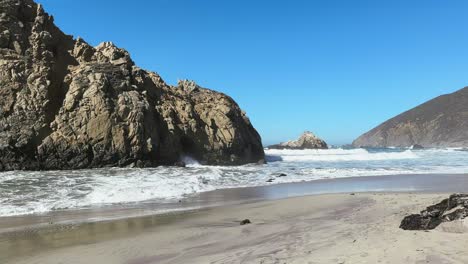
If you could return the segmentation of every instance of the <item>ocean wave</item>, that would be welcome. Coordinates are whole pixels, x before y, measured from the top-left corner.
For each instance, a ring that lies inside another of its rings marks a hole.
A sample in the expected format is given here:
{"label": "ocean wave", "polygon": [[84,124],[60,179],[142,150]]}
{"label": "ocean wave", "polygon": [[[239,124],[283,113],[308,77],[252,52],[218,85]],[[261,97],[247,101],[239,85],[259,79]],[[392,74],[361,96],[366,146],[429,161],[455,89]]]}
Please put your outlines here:
{"label": "ocean wave", "polygon": [[371,152],[365,149],[342,149],[316,150],[310,149],[308,150],[266,150],[267,160],[271,162],[280,161],[294,162],[301,161],[299,162],[310,161],[364,161],[387,160],[416,159],[420,157],[417,154],[411,150],[400,151],[396,152]]}
{"label": "ocean wave", "polygon": [[220,189],[243,187],[350,177],[379,176],[384,175],[462,173],[468,172],[468,152],[449,149],[405,150],[397,149],[377,150],[355,149],[331,149],[327,150],[266,150],[268,165],[220,166],[204,166],[193,160],[185,160],[187,168],[171,167],[145,168],[113,168],[86,170],[31,172],[21,171],[0,173],[0,216],[8,216],[46,213],[51,211],[73,209],[84,209],[117,205],[125,207],[136,203],[176,201],[189,195]]}

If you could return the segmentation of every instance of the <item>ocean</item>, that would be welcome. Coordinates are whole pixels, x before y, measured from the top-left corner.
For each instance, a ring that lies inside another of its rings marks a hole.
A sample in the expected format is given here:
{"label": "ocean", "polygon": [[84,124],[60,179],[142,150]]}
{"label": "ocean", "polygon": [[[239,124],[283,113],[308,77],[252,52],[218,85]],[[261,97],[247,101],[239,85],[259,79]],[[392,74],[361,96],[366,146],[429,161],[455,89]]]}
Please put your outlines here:
{"label": "ocean", "polygon": [[355,149],[334,148],[326,150],[266,150],[267,165],[223,166],[204,166],[189,157],[185,158],[187,168],[171,167],[145,168],[110,168],[68,171],[16,171],[0,173],[0,217],[47,213],[66,210],[97,209],[115,206],[124,207],[144,203],[171,203],[201,193],[216,190],[233,188],[261,186],[297,182],[306,182],[318,180],[352,177],[376,177],[388,175],[433,174],[463,174],[468,172],[468,151],[464,149],[432,149],[416,150],[395,148],[377,149]]}

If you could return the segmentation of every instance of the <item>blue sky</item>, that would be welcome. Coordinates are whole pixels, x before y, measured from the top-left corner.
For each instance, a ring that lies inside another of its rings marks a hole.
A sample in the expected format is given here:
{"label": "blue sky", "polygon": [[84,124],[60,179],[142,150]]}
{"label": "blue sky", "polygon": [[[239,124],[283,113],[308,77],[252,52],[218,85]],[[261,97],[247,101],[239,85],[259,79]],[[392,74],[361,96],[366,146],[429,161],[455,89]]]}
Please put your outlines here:
{"label": "blue sky", "polygon": [[65,33],[82,37],[94,46],[103,41],[111,41],[130,51],[135,62],[143,68],[158,72],[169,84],[175,84],[178,79],[193,79],[202,86],[224,92],[234,98],[247,113],[266,144],[296,138],[303,130],[311,130],[332,144],[350,143],[356,137],[389,118],[436,96],[454,91],[468,85],[468,34],[466,15],[468,2],[431,0],[399,1],[330,0],[310,1],[235,0],[229,1],[207,0],[39,0],[55,18],[55,22]]}

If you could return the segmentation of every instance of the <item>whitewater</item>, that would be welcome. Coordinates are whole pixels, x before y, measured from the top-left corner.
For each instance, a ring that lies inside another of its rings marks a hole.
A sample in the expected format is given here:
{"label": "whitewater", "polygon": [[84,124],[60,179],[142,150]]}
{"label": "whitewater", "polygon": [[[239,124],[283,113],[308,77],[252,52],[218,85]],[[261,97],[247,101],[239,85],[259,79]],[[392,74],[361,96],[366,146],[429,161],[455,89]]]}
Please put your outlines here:
{"label": "whitewater", "polygon": [[113,168],[67,171],[16,171],[0,173],[0,217],[46,213],[54,211],[99,208],[116,205],[123,206],[139,203],[160,203],[171,202],[203,192],[221,189],[258,186],[349,177],[376,177],[386,175],[427,174],[463,174],[468,172],[468,152],[464,149],[432,149],[416,150],[392,148],[388,149],[351,149],[335,148],[327,150],[266,150],[267,165],[223,166],[202,166],[188,156],[185,160],[188,164],[187,168],[171,167],[145,168]]}

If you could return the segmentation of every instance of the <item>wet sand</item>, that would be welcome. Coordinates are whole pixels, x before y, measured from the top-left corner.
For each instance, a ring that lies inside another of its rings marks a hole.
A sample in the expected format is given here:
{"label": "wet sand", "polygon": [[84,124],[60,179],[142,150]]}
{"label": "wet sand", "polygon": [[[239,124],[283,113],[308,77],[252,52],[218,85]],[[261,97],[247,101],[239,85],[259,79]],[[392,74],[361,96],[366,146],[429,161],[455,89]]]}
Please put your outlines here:
{"label": "wet sand", "polygon": [[337,193],[364,192],[415,192],[438,193],[461,192],[468,190],[468,174],[445,174],[443,175],[397,175],[370,177],[354,177],[334,179],[327,179],[305,182],[278,184],[256,187],[225,189],[202,193],[190,196],[183,199],[165,203],[155,202],[143,202],[125,206],[118,205],[109,207],[78,210],[57,211],[44,214],[9,217],[0,217],[0,234],[13,231],[42,227],[49,227],[51,223],[55,225],[59,224],[70,225],[93,222],[158,215],[165,212],[182,211],[240,204],[245,203],[288,198],[300,196]]}
{"label": "wet sand", "polygon": [[[346,194],[318,195],[221,207],[158,217],[146,217],[90,224],[61,229],[37,230],[12,236],[9,241],[3,240],[0,245],[2,254],[7,254],[1,263],[122,263],[135,264],[158,263],[468,263],[468,235],[464,233],[450,233],[440,229],[428,232],[404,231],[398,228],[401,218],[409,213],[418,211],[428,204],[436,202],[447,196],[446,194],[368,193],[359,193],[354,195]],[[253,224],[242,226],[238,223],[245,218],[249,218]]]}
{"label": "wet sand", "polygon": [[[4,224],[0,236],[0,263],[127,263],[131,264],[156,263],[468,263],[468,235],[464,233],[450,233],[442,229],[426,232],[403,231],[398,228],[401,219],[447,197],[452,192],[459,192],[468,187],[465,175],[427,175],[403,177],[398,176],[357,178],[251,188],[235,189],[211,192],[193,198],[192,203],[211,201],[219,204],[224,199],[229,202],[223,205],[188,211],[128,218],[118,220],[62,223],[44,223],[40,225],[12,224],[7,228]],[[239,222],[248,217],[254,224],[241,226]],[[318,194],[310,196],[300,196],[321,192],[342,192],[342,194]],[[29,224],[34,223],[32,216],[22,218]],[[362,189],[375,192],[348,194]],[[4,219],[0,219],[0,223],[9,223]]]}

